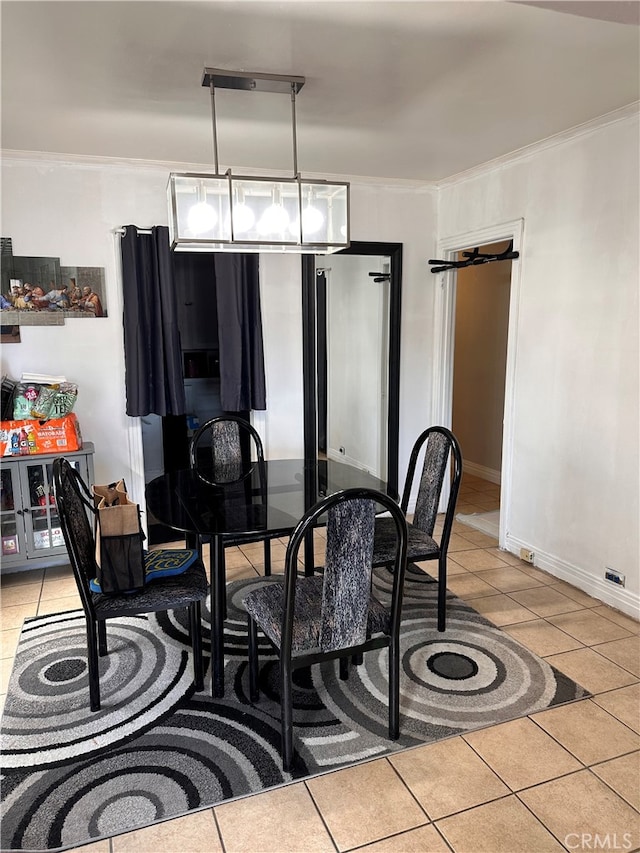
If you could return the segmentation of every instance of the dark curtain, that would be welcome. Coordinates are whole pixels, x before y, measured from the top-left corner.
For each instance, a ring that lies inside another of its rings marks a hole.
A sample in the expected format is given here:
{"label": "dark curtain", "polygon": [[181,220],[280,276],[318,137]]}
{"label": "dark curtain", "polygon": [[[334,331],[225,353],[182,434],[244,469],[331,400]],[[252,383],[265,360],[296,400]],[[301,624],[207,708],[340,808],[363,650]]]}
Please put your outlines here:
{"label": "dark curtain", "polygon": [[263,345],[259,287],[258,255],[249,254],[228,254],[220,253],[215,255],[216,293],[218,316],[218,331],[220,360],[221,404],[223,411],[234,412],[266,409],[266,398]]}
{"label": "dark curtain", "polygon": [[184,414],[186,409],[182,367],[182,358],[176,312],[176,302],[168,228],[163,226],[152,227],[151,234],[139,234],[135,226],[126,226],[121,242],[123,277],[126,411],[129,416],[141,416],[152,414],[163,416]]}

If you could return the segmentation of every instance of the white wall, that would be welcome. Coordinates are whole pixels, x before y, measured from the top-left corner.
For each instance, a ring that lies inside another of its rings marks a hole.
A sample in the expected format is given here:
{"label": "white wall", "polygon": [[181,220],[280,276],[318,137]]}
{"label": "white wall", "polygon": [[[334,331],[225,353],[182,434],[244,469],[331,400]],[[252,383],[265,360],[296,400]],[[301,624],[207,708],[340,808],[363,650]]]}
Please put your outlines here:
{"label": "white wall", "polygon": [[[13,378],[28,370],[63,375],[80,385],[76,410],[85,440],[96,444],[96,479],[103,483],[123,474],[136,500],[143,502],[144,481],[139,421],[125,415],[121,284],[119,268],[119,241],[112,230],[128,223],[143,227],[166,224],[166,183],[171,166],[78,158],[66,161],[53,155],[29,156],[5,152],[2,162],[2,236],[12,237],[15,255],[59,256],[62,264],[105,267],[108,319],[67,321],[63,327],[21,327],[21,344],[2,347],[2,372]],[[411,187],[359,183],[352,185],[352,239],[404,243],[404,295],[402,357],[400,475],[403,479],[412,440],[424,426],[430,410],[429,394],[414,395],[413,383],[421,379],[420,366],[429,356],[426,329],[433,323],[428,271],[424,260],[435,245],[434,195]],[[267,457],[301,457],[303,450],[301,264],[300,256],[270,255],[261,257],[261,284],[268,404],[268,411],[259,424],[265,436]]]}
{"label": "white wall", "polygon": [[[638,239],[639,232],[638,117],[631,116],[510,163],[496,164],[442,188],[438,208],[439,238],[444,239],[495,224],[524,218],[524,232],[516,349],[512,499],[508,539],[514,550],[521,544],[534,549],[537,564],[637,617],[640,587],[639,551],[639,458]],[[627,589],[614,587],[603,580],[605,565],[626,573]]]}

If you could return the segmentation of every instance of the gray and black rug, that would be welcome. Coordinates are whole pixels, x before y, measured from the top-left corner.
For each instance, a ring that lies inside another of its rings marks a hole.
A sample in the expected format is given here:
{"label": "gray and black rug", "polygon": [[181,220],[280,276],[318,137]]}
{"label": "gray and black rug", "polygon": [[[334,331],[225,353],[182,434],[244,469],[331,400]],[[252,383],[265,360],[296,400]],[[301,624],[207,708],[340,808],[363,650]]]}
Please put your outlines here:
{"label": "gray and black rug", "polygon": [[[228,586],[229,607],[226,628],[226,693],[222,700],[211,700],[209,679],[203,693],[194,693],[185,618],[180,612],[118,619],[108,622],[109,656],[101,660],[102,711],[89,712],[84,616],[79,610],[25,621],[10,681],[2,724],[2,849],[42,850],[78,845],[307,776],[515,718],[588,695],[584,689],[546,663],[454,596],[449,596],[447,632],[435,631],[436,585],[416,567],[407,574],[402,632],[401,737],[397,743],[387,740],[387,650],[366,653],[363,665],[351,668],[348,681],[339,680],[336,662],[297,671],[294,714],[295,767],[292,774],[282,773],[279,754],[279,715],[277,666],[266,642],[261,649],[261,701],[255,708],[248,701],[246,617],[241,602],[247,591],[265,579],[235,581]],[[380,569],[375,576],[376,595],[388,597],[390,575]]]}

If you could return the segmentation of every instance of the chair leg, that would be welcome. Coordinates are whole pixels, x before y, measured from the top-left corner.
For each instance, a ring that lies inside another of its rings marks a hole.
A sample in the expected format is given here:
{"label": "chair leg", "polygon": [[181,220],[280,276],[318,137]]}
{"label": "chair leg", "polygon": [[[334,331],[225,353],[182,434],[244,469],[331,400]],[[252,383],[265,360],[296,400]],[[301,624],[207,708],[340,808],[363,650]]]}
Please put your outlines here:
{"label": "chair leg", "polygon": [[102,620],[97,622],[98,646],[98,650],[99,656],[106,656],[108,653],[107,644],[106,621]]}
{"label": "chair leg", "polygon": [[211,544],[211,638],[212,694],[213,698],[221,698],[224,694],[224,623],[226,602],[224,543],[221,536],[213,536]]}
{"label": "chair leg", "polygon": [[259,701],[259,683],[258,674],[259,670],[258,663],[258,648],[257,627],[256,623],[252,617],[248,615],[248,652],[249,674],[249,691],[250,701],[254,703]]}
{"label": "chair leg", "polygon": [[308,577],[314,575],[315,571],[315,553],[313,529],[309,529],[305,535],[304,540],[304,575]]}
{"label": "chair leg", "polygon": [[[227,620],[228,614],[226,591],[226,562],[225,564],[225,571],[219,574],[219,581],[218,592],[222,605],[222,618],[223,622]],[[224,553],[224,543],[222,547]]]}
{"label": "chair leg", "polygon": [[344,681],[348,680],[349,674],[349,658],[345,656],[339,658],[339,675],[340,679]]}
{"label": "chair leg", "polygon": [[86,623],[87,635],[88,667],[90,702],[90,707],[91,711],[100,711],[100,706],[99,666],[98,659],[98,652],[97,645],[98,643],[96,621],[88,618]]}
{"label": "chair leg", "polygon": [[438,577],[438,593],[437,616],[437,631],[444,632],[446,628],[446,555],[440,554],[439,558]]}
{"label": "chair leg", "polygon": [[399,661],[400,657],[399,642],[399,637],[394,637],[389,646],[389,738],[396,741],[399,737],[399,697],[400,693],[399,684]]}
{"label": "chair leg", "polygon": [[281,744],[283,768],[285,772],[290,772],[293,762],[293,734],[292,711],[292,674],[290,661],[284,661],[281,657],[280,663],[281,725]]}
{"label": "chair leg", "polygon": [[271,575],[271,553],[270,540],[266,539],[264,541],[264,575],[268,577]]}
{"label": "chair leg", "polygon": [[194,682],[195,690],[199,692],[204,689],[201,625],[201,603],[199,600],[191,603],[189,610],[189,622],[193,655],[194,677]]}

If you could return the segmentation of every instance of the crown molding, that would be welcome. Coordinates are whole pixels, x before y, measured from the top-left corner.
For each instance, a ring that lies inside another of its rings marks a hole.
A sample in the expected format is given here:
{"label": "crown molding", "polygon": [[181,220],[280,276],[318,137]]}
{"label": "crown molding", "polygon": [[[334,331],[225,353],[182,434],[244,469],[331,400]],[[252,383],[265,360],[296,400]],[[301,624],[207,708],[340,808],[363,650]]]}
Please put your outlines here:
{"label": "crown molding", "polygon": [[591,135],[606,127],[638,116],[640,109],[640,101],[635,101],[629,104],[556,134],[490,160],[471,168],[434,182],[438,190],[452,186],[519,162],[524,161],[538,155],[544,151],[569,143],[579,138]]}
{"label": "crown molding", "polygon": [[[52,164],[57,166],[78,167],[97,170],[107,167],[138,171],[142,169],[151,172],[209,172],[213,175],[214,169],[211,163],[207,164],[149,160],[91,155],[12,149],[1,149],[0,158],[3,163],[14,163],[36,162],[40,165]],[[373,185],[389,189],[405,190],[409,189],[427,192],[437,190],[436,183],[431,181],[398,178],[324,173],[317,173],[305,170],[301,177],[313,180],[346,181],[352,184]],[[234,173],[249,176],[265,175],[265,170],[241,167],[231,167]],[[269,174],[276,177],[291,178],[293,173],[283,170],[269,169]],[[226,171],[230,165],[220,165],[220,173]]]}

